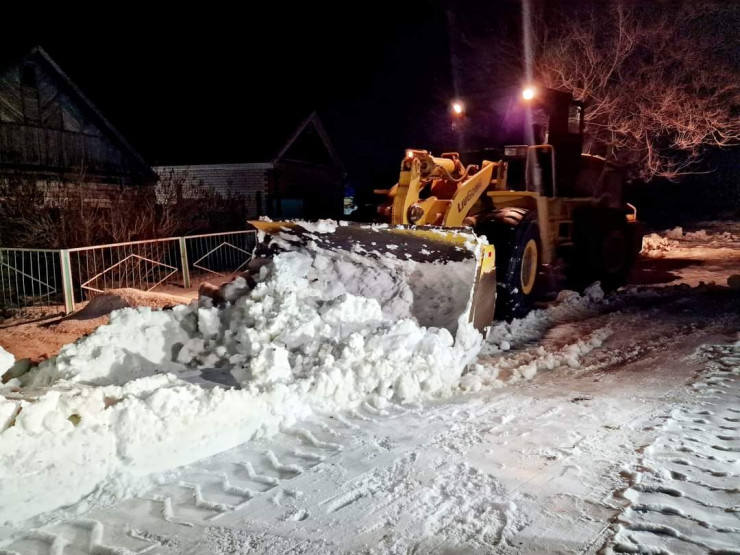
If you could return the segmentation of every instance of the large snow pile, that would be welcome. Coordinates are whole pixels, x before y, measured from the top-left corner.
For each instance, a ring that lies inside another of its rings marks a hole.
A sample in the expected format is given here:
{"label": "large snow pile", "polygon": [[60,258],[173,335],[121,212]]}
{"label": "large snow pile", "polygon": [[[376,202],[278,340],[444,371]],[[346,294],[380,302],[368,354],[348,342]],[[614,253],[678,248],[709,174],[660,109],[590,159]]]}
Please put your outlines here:
{"label": "large snow pile", "polygon": [[[447,329],[421,326],[413,316],[414,277],[427,287],[441,283],[440,272],[462,276],[473,269],[443,267],[420,276],[414,262],[385,256],[378,259],[318,250],[282,253],[261,271],[258,285],[249,292],[245,280],[237,280],[227,291],[228,305],[218,309],[203,301],[165,311],[129,308],[112,313],[110,323],[77,343],[63,347],[59,355],[23,376],[20,387],[6,392],[0,410],[5,415],[0,434],[0,522],[25,519],[46,510],[76,502],[102,485],[123,495],[136,480],[150,474],[186,464],[237,445],[253,437],[271,434],[317,411],[337,411],[365,401],[381,406],[391,399],[401,402],[448,393],[459,381],[462,371],[478,351],[483,338],[461,318],[455,339]],[[203,388],[182,379],[215,367],[230,373],[241,389]],[[435,311],[444,314],[446,307],[439,305]]]}
{"label": "large snow pile", "polygon": [[[500,385],[495,367],[470,364],[481,349],[483,337],[467,323],[475,258],[444,264],[421,264],[392,255],[368,256],[350,251],[331,252],[310,244],[305,248],[283,253],[262,269],[253,290],[240,278],[225,290],[226,306],[214,307],[208,298],[169,310],[130,307],[112,313],[109,324],[76,343],[63,347],[59,355],[0,388],[0,499],[0,523],[22,520],[51,509],[74,503],[92,493],[110,499],[132,494],[152,474],[189,464],[257,437],[270,435],[316,413],[333,413],[366,402],[380,408],[390,401],[403,403],[449,394],[460,386],[467,390]],[[604,296],[596,285],[584,297],[564,292],[560,304],[520,321],[493,327],[485,352],[501,351],[536,334],[566,313],[583,311]],[[604,338],[598,334],[542,363],[527,360],[532,369],[521,368],[522,378],[530,377],[536,369],[571,363]],[[215,382],[238,385],[231,389],[216,387]],[[315,233],[332,233],[331,226],[324,226]],[[207,376],[219,374],[220,380],[208,381]]]}

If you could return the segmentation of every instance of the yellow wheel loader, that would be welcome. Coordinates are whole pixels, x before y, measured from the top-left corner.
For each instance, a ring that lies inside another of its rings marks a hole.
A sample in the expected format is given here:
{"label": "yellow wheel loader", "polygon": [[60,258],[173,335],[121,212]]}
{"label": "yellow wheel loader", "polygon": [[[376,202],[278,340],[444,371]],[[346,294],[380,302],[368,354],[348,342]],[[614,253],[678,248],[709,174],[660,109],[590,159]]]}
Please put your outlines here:
{"label": "yellow wheel loader", "polygon": [[[399,183],[389,190],[375,190],[389,199],[379,210],[381,217],[395,225],[471,227],[478,236],[485,236],[495,248],[497,283],[496,318],[509,319],[526,314],[537,296],[562,286],[581,288],[598,280],[604,289],[613,289],[623,284],[642,246],[643,227],[636,217],[636,209],[622,200],[623,176],[619,169],[600,157],[582,153],[584,106],[567,93],[546,89],[526,88],[522,96],[538,113],[539,129],[532,130],[543,138],[542,144],[505,146],[503,159],[495,161],[484,160],[478,165],[463,165],[457,152],[435,157],[423,150],[408,150],[402,163]],[[452,111],[459,116],[463,111],[458,102]]]}
{"label": "yellow wheel loader", "polygon": [[[482,331],[495,318],[506,319],[525,316],[536,297],[564,285],[556,276],[563,274],[569,287],[580,288],[598,280],[605,289],[622,285],[641,247],[643,232],[634,208],[622,202],[623,177],[618,169],[601,158],[582,153],[584,107],[569,94],[547,89],[526,89],[522,97],[539,113],[534,131],[542,138],[530,144],[507,146],[500,160],[464,165],[457,153],[445,153],[438,157],[424,150],[406,150],[397,184],[389,190],[375,190],[387,199],[377,210],[385,225],[342,224],[331,234],[315,233],[311,225],[298,222],[251,222],[259,231],[282,238],[283,249],[297,243],[311,243],[321,248],[378,257],[390,255],[422,265],[442,265],[475,260],[467,285],[441,281],[438,290],[453,297],[450,287],[466,287],[471,293],[467,308],[469,321]],[[419,304],[440,302],[428,289],[414,291]],[[484,236],[488,244],[471,247],[471,243]],[[462,104],[455,104],[453,113],[463,115]],[[438,325],[433,321],[420,321],[426,325]]]}

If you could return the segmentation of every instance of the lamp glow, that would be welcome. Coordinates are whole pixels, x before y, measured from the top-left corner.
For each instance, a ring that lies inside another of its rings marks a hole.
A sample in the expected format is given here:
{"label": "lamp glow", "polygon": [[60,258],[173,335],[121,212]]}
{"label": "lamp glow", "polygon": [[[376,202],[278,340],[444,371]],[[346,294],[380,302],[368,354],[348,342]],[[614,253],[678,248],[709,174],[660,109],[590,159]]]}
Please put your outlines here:
{"label": "lamp glow", "polygon": [[535,89],[532,87],[527,87],[522,90],[522,98],[525,100],[531,100],[534,98],[535,94]]}
{"label": "lamp glow", "polygon": [[452,104],[452,109],[455,114],[460,115],[462,114],[464,110],[464,105],[460,102],[457,101]]}

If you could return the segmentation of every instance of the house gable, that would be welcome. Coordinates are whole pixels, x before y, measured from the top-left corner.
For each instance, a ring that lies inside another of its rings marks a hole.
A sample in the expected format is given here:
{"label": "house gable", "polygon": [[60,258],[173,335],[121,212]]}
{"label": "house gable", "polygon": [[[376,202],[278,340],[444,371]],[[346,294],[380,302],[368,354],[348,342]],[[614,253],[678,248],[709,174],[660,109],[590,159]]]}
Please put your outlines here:
{"label": "house gable", "polygon": [[36,47],[17,63],[0,70],[0,168],[50,174],[85,174],[90,178],[122,183],[134,183],[155,179],[151,169],[136,151],[81,92],[42,48]]}
{"label": "house gable", "polygon": [[296,130],[279,152],[274,161],[275,163],[282,162],[298,162],[321,166],[330,166],[338,168],[344,171],[341,161],[316,113],[312,113]]}

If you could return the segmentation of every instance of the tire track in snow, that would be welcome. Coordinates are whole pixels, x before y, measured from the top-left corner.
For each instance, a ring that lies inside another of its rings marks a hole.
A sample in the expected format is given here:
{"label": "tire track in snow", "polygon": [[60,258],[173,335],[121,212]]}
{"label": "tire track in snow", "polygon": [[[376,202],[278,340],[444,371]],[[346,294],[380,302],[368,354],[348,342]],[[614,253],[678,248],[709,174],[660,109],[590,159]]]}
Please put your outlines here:
{"label": "tire track in snow", "polygon": [[311,430],[304,428],[291,428],[284,431],[287,433],[296,436],[300,438],[313,447],[337,452],[342,450],[343,446],[333,442],[318,440]]}
{"label": "tire track in snow", "polygon": [[[255,500],[274,491],[285,498],[298,497],[301,493],[285,488],[290,481],[342,451],[345,437],[322,420],[304,423],[303,427],[287,430],[267,442],[250,442],[183,470],[177,480],[157,487],[141,495],[126,499],[109,509],[94,509],[97,518],[82,519],[78,518],[64,519],[21,533],[9,544],[0,548],[0,554],[52,553],[61,555],[73,547],[75,553],[130,555],[163,550],[168,553],[179,553],[178,538],[183,530],[206,526],[227,514],[240,511]],[[296,522],[310,518],[310,511],[299,509],[285,517]],[[264,444],[267,449],[255,449]]]}
{"label": "tire track in snow", "polygon": [[0,554],[7,555],[24,555],[28,553],[48,553],[52,555],[60,555],[68,553],[87,553],[95,555],[137,555],[149,552],[155,545],[143,538],[138,538],[133,535],[122,542],[109,542],[105,536],[110,532],[101,521],[93,519],[74,519],[52,526],[45,530],[32,530],[28,532],[8,549],[0,549]]}
{"label": "tire track in snow", "polygon": [[[738,439],[736,435],[727,435],[720,432],[727,414],[737,411],[732,405],[740,387],[740,358],[724,356],[740,353],[740,344],[704,348],[703,353],[708,371],[694,385],[699,400],[706,397],[707,385],[715,386],[721,381],[723,389],[710,392],[718,395],[713,409],[675,410],[665,417],[660,427],[661,433],[653,444],[644,449],[641,458],[630,475],[630,484],[623,496],[629,503],[618,518],[607,546],[608,551],[653,553],[680,552],[698,547],[711,553],[740,553],[740,528],[738,524],[740,488],[726,485],[728,478],[737,477],[738,459],[713,455],[712,450],[730,454],[740,451],[734,444]],[[686,437],[686,429],[702,437]],[[730,446],[719,445],[716,440],[730,442]]]}

